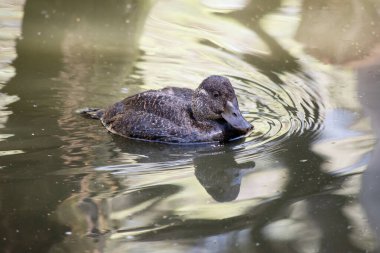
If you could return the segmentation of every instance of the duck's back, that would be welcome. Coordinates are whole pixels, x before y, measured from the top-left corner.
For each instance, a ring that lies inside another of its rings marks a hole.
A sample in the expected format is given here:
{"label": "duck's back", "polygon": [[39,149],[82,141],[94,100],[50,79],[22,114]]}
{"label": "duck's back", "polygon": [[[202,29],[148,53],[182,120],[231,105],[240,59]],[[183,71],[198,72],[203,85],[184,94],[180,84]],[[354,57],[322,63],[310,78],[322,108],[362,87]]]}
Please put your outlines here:
{"label": "duck's back", "polygon": [[193,91],[192,89],[170,87],[159,90],[155,90],[143,92],[127,98],[113,105],[105,111],[101,121],[109,131],[123,136],[135,138],[169,142],[183,142],[196,141],[199,134],[193,127],[193,120],[191,109],[191,102]]}

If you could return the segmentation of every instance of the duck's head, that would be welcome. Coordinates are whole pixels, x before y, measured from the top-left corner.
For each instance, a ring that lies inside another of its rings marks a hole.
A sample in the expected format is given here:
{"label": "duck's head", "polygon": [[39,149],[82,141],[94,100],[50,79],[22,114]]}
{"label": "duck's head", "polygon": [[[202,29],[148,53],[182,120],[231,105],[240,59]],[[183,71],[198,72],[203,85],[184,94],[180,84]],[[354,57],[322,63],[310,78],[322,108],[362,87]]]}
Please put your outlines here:
{"label": "duck's head", "polygon": [[220,76],[214,75],[204,79],[195,91],[192,100],[192,110],[195,118],[199,121],[224,119],[233,128],[245,134],[254,128],[242,115],[239,109],[238,102],[233,88],[230,82],[227,78]]}

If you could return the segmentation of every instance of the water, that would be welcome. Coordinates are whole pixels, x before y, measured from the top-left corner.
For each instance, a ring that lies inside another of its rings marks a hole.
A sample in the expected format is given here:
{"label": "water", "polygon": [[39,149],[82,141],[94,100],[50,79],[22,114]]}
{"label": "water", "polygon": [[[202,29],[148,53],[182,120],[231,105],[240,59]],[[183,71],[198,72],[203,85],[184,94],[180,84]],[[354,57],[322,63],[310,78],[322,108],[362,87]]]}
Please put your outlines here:
{"label": "water", "polygon": [[[380,1],[339,1],[258,0],[254,1],[120,1],[116,3],[77,1],[37,1],[6,0],[0,7],[0,252],[342,252],[376,252],[380,223],[378,152],[376,142],[379,126],[379,43]],[[206,77],[214,73],[229,77],[235,88],[242,113],[256,128],[246,139],[219,145],[178,146],[129,140],[109,134],[98,122],[81,118],[75,111],[86,106],[105,107],[129,95],[170,85],[194,88]]]}

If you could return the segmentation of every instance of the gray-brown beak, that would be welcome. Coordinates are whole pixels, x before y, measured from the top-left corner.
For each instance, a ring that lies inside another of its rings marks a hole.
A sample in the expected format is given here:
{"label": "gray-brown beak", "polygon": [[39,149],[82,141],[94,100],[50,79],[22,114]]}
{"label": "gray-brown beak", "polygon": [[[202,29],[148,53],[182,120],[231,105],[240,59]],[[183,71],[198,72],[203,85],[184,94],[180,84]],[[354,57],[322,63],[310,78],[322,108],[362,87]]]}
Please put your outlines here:
{"label": "gray-brown beak", "polygon": [[242,115],[238,107],[237,101],[232,102],[228,100],[224,110],[224,111],[221,115],[232,127],[244,133],[246,133],[253,129],[253,127]]}

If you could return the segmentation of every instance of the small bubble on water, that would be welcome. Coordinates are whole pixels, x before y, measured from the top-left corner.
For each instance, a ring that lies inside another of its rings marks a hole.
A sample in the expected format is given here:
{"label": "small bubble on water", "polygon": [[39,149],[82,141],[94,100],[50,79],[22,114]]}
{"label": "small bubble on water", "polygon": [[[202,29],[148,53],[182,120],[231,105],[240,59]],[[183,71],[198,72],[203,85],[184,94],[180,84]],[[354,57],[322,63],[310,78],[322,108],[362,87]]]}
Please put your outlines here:
{"label": "small bubble on water", "polygon": [[303,163],[309,161],[306,159],[301,160],[299,161]]}
{"label": "small bubble on water", "polygon": [[254,244],[258,247],[259,245],[260,247],[260,243],[259,243]]}
{"label": "small bubble on water", "polygon": [[66,231],[65,234],[68,235],[72,235],[72,232],[70,231]]}

